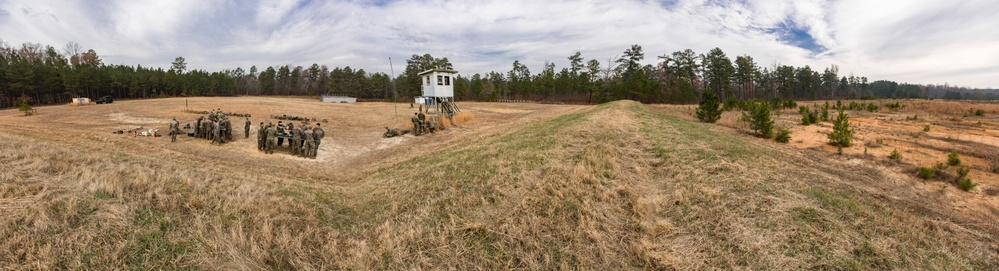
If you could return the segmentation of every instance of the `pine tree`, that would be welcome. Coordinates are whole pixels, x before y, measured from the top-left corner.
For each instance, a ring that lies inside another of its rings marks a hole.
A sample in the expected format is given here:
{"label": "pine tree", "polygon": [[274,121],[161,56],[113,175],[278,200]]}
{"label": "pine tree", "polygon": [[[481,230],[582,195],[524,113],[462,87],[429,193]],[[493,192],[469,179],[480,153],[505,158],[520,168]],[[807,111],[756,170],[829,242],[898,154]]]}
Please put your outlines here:
{"label": "pine tree", "polygon": [[28,116],[32,114],[32,107],[28,104],[27,100],[19,100],[20,105],[19,110],[21,112],[26,116]]}
{"label": "pine tree", "polygon": [[703,122],[707,122],[712,123],[716,122],[720,117],[722,112],[720,106],[720,102],[718,98],[711,89],[707,89],[702,93],[702,98],[696,111],[696,115],[698,119]]}
{"label": "pine tree", "polygon": [[829,109],[830,105],[828,101],[824,104],[824,105],[821,112],[821,118],[820,116],[821,121],[829,121]]}
{"label": "pine tree", "polygon": [[753,130],[754,135],[765,138],[773,138],[773,130],[774,122],[771,117],[770,105],[764,102],[760,103],[751,102],[748,106],[748,112],[742,112],[742,120],[748,122],[751,130]]}
{"label": "pine tree", "polygon": [[849,118],[841,108],[837,117],[833,122],[834,126],[832,132],[828,134],[829,142],[834,145],[840,147],[847,147],[851,146],[852,136],[853,130],[849,126]]}

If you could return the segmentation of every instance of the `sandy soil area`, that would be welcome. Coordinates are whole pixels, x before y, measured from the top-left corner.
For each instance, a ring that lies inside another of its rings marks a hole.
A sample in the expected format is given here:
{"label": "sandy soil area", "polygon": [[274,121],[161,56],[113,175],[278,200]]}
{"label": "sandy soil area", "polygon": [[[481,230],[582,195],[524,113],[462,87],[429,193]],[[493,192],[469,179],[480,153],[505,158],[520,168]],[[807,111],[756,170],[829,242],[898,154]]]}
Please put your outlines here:
{"label": "sandy soil area", "polygon": [[[195,97],[116,101],[112,104],[75,106],[59,105],[36,107],[38,114],[24,118],[16,109],[0,111],[0,127],[8,131],[43,137],[61,138],[68,144],[88,145],[95,141],[134,145],[135,149],[148,155],[161,155],[165,152],[200,161],[219,163],[244,163],[248,170],[285,171],[292,175],[307,174],[339,179],[352,177],[357,167],[363,167],[366,171],[383,166],[385,160],[400,160],[422,155],[432,155],[439,150],[457,145],[474,143],[476,138],[504,132],[513,127],[579,110],[585,106],[459,102],[458,106],[463,112],[472,114],[475,118],[445,131],[418,137],[411,134],[393,138],[384,138],[385,127],[405,129],[412,129],[410,118],[418,109],[407,103],[363,103],[345,104],[323,103],[315,99],[296,97]],[[286,143],[271,156],[256,150],[256,130],[260,123],[278,123],[271,115],[301,116],[312,119],[310,126],[319,123],[326,133],[316,160],[291,156]],[[205,140],[180,135],[177,143],[171,143],[168,137],[134,137],[128,134],[113,134],[116,130],[144,129],[158,129],[164,135],[171,119],[176,117],[182,126],[187,123],[194,124],[199,114],[188,113],[184,110],[207,111],[218,109],[228,112],[250,114],[251,130],[249,138],[244,140],[243,129],[245,118],[233,117],[235,141],[219,146],[213,145]]]}

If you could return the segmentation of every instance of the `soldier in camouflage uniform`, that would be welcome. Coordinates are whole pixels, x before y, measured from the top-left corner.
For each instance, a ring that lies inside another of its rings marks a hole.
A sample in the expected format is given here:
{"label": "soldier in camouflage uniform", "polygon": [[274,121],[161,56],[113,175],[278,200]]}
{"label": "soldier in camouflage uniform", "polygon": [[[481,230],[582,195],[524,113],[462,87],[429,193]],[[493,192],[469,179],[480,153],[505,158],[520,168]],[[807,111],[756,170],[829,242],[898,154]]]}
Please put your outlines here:
{"label": "soldier in camouflage uniform", "polygon": [[266,153],[271,154],[273,154],[276,143],[277,130],[276,129],[273,124],[268,124],[268,128],[266,130],[267,144],[266,149]]}
{"label": "soldier in camouflage uniform", "polygon": [[199,131],[197,135],[196,136],[203,139],[207,138],[208,131],[207,127],[210,122],[209,120],[205,119],[203,120],[202,120],[199,126]]}
{"label": "soldier in camouflage uniform", "polygon": [[233,133],[232,124],[231,120],[227,117],[224,117],[224,123],[225,123],[224,127],[224,131],[226,136],[224,138],[226,142],[231,142],[233,139]]}
{"label": "soldier in camouflage uniform", "polygon": [[228,131],[226,125],[226,120],[224,117],[220,117],[218,122],[219,126],[219,133],[220,137],[216,140],[221,144],[227,142],[227,133]]}
{"label": "soldier in camouflage uniform", "polygon": [[313,153],[315,146],[315,138],[313,130],[306,127],[303,131],[303,136],[305,143],[303,149],[304,153],[303,154],[304,157],[313,157]]}
{"label": "soldier in camouflage uniform", "polygon": [[215,141],[213,136],[215,132],[214,131],[214,121],[209,120],[211,119],[210,117],[208,122],[207,120],[205,124],[205,137],[203,137],[211,142]]}
{"label": "soldier in camouflage uniform", "polygon": [[203,131],[203,126],[205,121],[204,121],[203,117],[199,117],[199,121],[197,123],[195,127],[196,127],[195,135],[193,135],[197,138],[201,138]]}
{"label": "soldier in camouflage uniform", "polygon": [[266,127],[262,121],[259,125],[258,130],[257,136],[258,150],[264,151],[266,146]]}
{"label": "soldier in camouflage uniform", "polygon": [[219,122],[219,136],[217,140],[220,145],[226,142],[227,142],[226,137],[227,131],[226,127],[225,120],[220,118]]}
{"label": "soldier in camouflage uniform", "polygon": [[413,132],[414,130],[415,135],[420,135],[421,133],[421,123],[418,117],[418,113],[414,112],[414,114],[411,120],[414,126]]}
{"label": "soldier in camouflage uniform", "polygon": [[196,137],[200,137],[201,135],[201,125],[203,121],[204,117],[203,116],[199,116],[196,122],[195,128],[195,132],[194,133]]}
{"label": "soldier in camouflage uniform", "polygon": [[313,155],[310,157],[314,158],[317,156],[319,145],[320,147],[321,142],[325,135],[324,131],[321,127],[321,123],[316,123],[316,127],[312,129],[314,133],[313,135],[315,143],[313,150],[311,153]]}
{"label": "soldier in camouflage uniform", "polygon": [[251,126],[251,122],[247,116],[245,123],[245,127],[244,132],[245,137],[243,137],[248,139]]}
{"label": "soldier in camouflage uniform", "polygon": [[177,134],[180,133],[179,124],[179,123],[174,116],[170,124],[170,132],[171,140],[172,142],[176,142]]}
{"label": "soldier in camouflage uniform", "polygon": [[298,147],[298,151],[297,155],[301,157],[305,157],[308,151],[307,150],[306,139],[306,135],[305,131],[311,131],[310,127],[305,123],[303,122],[300,126],[301,131],[300,134],[300,146]]}
{"label": "soldier in camouflage uniform", "polygon": [[386,131],[383,135],[384,137],[389,138],[398,136],[402,136],[404,133],[404,132],[397,128],[393,128],[391,129],[387,127],[385,127]]}
{"label": "soldier in camouflage uniform", "polygon": [[222,142],[222,138],[221,131],[222,133],[222,128],[221,124],[217,121],[213,121],[215,122],[212,122],[212,143],[221,144]]}
{"label": "soldier in camouflage uniform", "polygon": [[[277,132],[279,135],[284,134],[286,133],[285,128],[286,128],[282,121],[279,121],[276,127],[277,131]],[[277,142],[277,146],[282,146],[284,141],[284,138],[279,137]]]}
{"label": "soldier in camouflage uniform", "polygon": [[421,134],[425,134],[431,132],[430,122],[426,121],[426,116],[422,111],[418,113],[418,118],[420,122],[420,130]]}
{"label": "soldier in camouflage uniform", "polygon": [[223,115],[219,120],[220,136],[221,136],[219,141],[220,145],[222,143],[228,142],[228,137],[229,131],[227,121],[228,123],[228,121]]}
{"label": "soldier in camouflage uniform", "polygon": [[300,128],[295,126],[293,123],[289,123],[288,129],[288,133],[291,137],[289,140],[289,144],[290,150],[292,155],[298,155],[299,150],[300,146],[298,142],[300,139]]}

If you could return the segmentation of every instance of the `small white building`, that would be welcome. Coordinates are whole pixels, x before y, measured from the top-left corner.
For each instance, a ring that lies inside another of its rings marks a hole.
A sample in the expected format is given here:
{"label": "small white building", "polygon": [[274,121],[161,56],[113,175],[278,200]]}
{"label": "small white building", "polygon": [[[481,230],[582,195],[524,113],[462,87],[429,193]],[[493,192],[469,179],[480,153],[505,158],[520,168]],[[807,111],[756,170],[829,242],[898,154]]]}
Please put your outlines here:
{"label": "small white building", "polygon": [[75,105],[86,105],[91,103],[90,99],[88,98],[73,98],[72,100],[72,104]]}
{"label": "small white building", "polygon": [[454,81],[454,75],[458,73],[457,71],[449,70],[438,70],[428,70],[418,74],[423,81],[422,88],[422,96],[427,97],[448,98],[452,98],[454,95],[454,89],[453,85]]}
{"label": "small white building", "polygon": [[322,102],[337,103],[355,103],[357,98],[345,96],[324,95],[320,97]]}

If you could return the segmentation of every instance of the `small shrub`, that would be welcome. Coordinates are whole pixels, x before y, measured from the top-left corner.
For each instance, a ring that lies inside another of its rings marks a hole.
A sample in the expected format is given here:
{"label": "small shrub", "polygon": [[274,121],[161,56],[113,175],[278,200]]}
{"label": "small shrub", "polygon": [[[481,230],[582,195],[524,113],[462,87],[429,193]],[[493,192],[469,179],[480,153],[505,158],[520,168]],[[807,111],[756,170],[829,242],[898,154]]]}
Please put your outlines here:
{"label": "small shrub", "polygon": [[901,107],[900,103],[899,102],[895,102],[893,103],[889,103],[884,105],[889,109],[889,111],[895,112],[893,111],[898,111]]}
{"label": "small shrub", "polygon": [[939,171],[943,171],[947,169],[948,169],[949,166],[941,162],[938,162],[934,167],[935,170]]}
{"label": "small shrub", "polygon": [[896,148],[895,150],[891,151],[893,152],[888,156],[889,159],[894,160],[900,160],[901,158],[901,156],[899,152],[898,152]]}
{"label": "small shrub", "polygon": [[918,170],[918,176],[923,179],[928,179],[932,178],[935,174],[936,170],[932,168],[923,167],[919,167]]}
{"label": "small shrub", "polygon": [[978,109],[974,111],[974,115],[977,116],[984,116],[985,112],[985,111],[981,109]]}
{"label": "small shrub", "polygon": [[955,151],[953,151],[948,154],[947,164],[950,166],[956,166],[961,164],[961,161],[957,152]]}
{"label": "small shrub", "polygon": [[923,129],[924,132],[929,132],[930,130],[930,125],[925,125]]}
{"label": "small shrub", "polygon": [[797,103],[793,100],[789,99],[784,101],[784,108],[788,109],[792,109],[795,107],[797,107]]}
{"label": "small shrub", "polygon": [[957,181],[957,183],[958,187],[965,191],[969,191],[975,187],[977,186],[977,184],[973,182],[973,180],[969,178],[962,178]]}
{"label": "small shrub", "polygon": [[991,170],[994,174],[995,173],[999,174],[999,162],[992,162],[990,165]]}
{"label": "small shrub", "polygon": [[783,108],[784,104],[782,99],[779,97],[775,97],[771,99],[770,104],[771,102],[771,107],[775,109]]}
{"label": "small shrub", "polygon": [[849,117],[843,112],[845,111],[840,110],[838,115],[834,122],[833,131],[827,134],[828,139],[831,144],[842,147],[847,147],[851,146],[852,136],[853,131],[850,127],[849,122]]}
{"label": "small shrub", "polygon": [[879,107],[872,102],[868,104],[867,109],[870,112],[874,112],[878,111]]}
{"label": "small shrub", "polygon": [[706,89],[702,94],[702,97],[698,107],[695,112],[697,117],[699,121],[713,123],[717,121],[720,117],[722,112],[720,108],[720,102],[717,96],[710,89]]}
{"label": "small shrub", "polygon": [[970,172],[970,169],[966,167],[961,167],[957,169],[958,178],[963,178],[967,176]]}
{"label": "small shrub", "polygon": [[982,127],[983,125],[982,121],[978,121],[976,124],[978,125],[976,126]]}
{"label": "small shrub", "polygon": [[736,109],[742,109],[741,101],[735,97],[730,97],[726,99],[725,100],[723,104],[723,111],[730,111]]}
{"label": "small shrub", "polygon": [[782,143],[786,143],[790,142],[791,138],[791,132],[788,128],[784,127],[780,127],[782,128],[778,128],[774,138],[776,142]]}
{"label": "small shrub", "polygon": [[799,106],[799,111],[802,115],[802,119],[801,124],[807,126],[816,123],[817,116],[810,110],[805,106],[801,106],[800,108]]}
{"label": "small shrub", "polygon": [[863,108],[861,105],[853,101],[851,101],[848,108],[850,110],[862,110]]}

